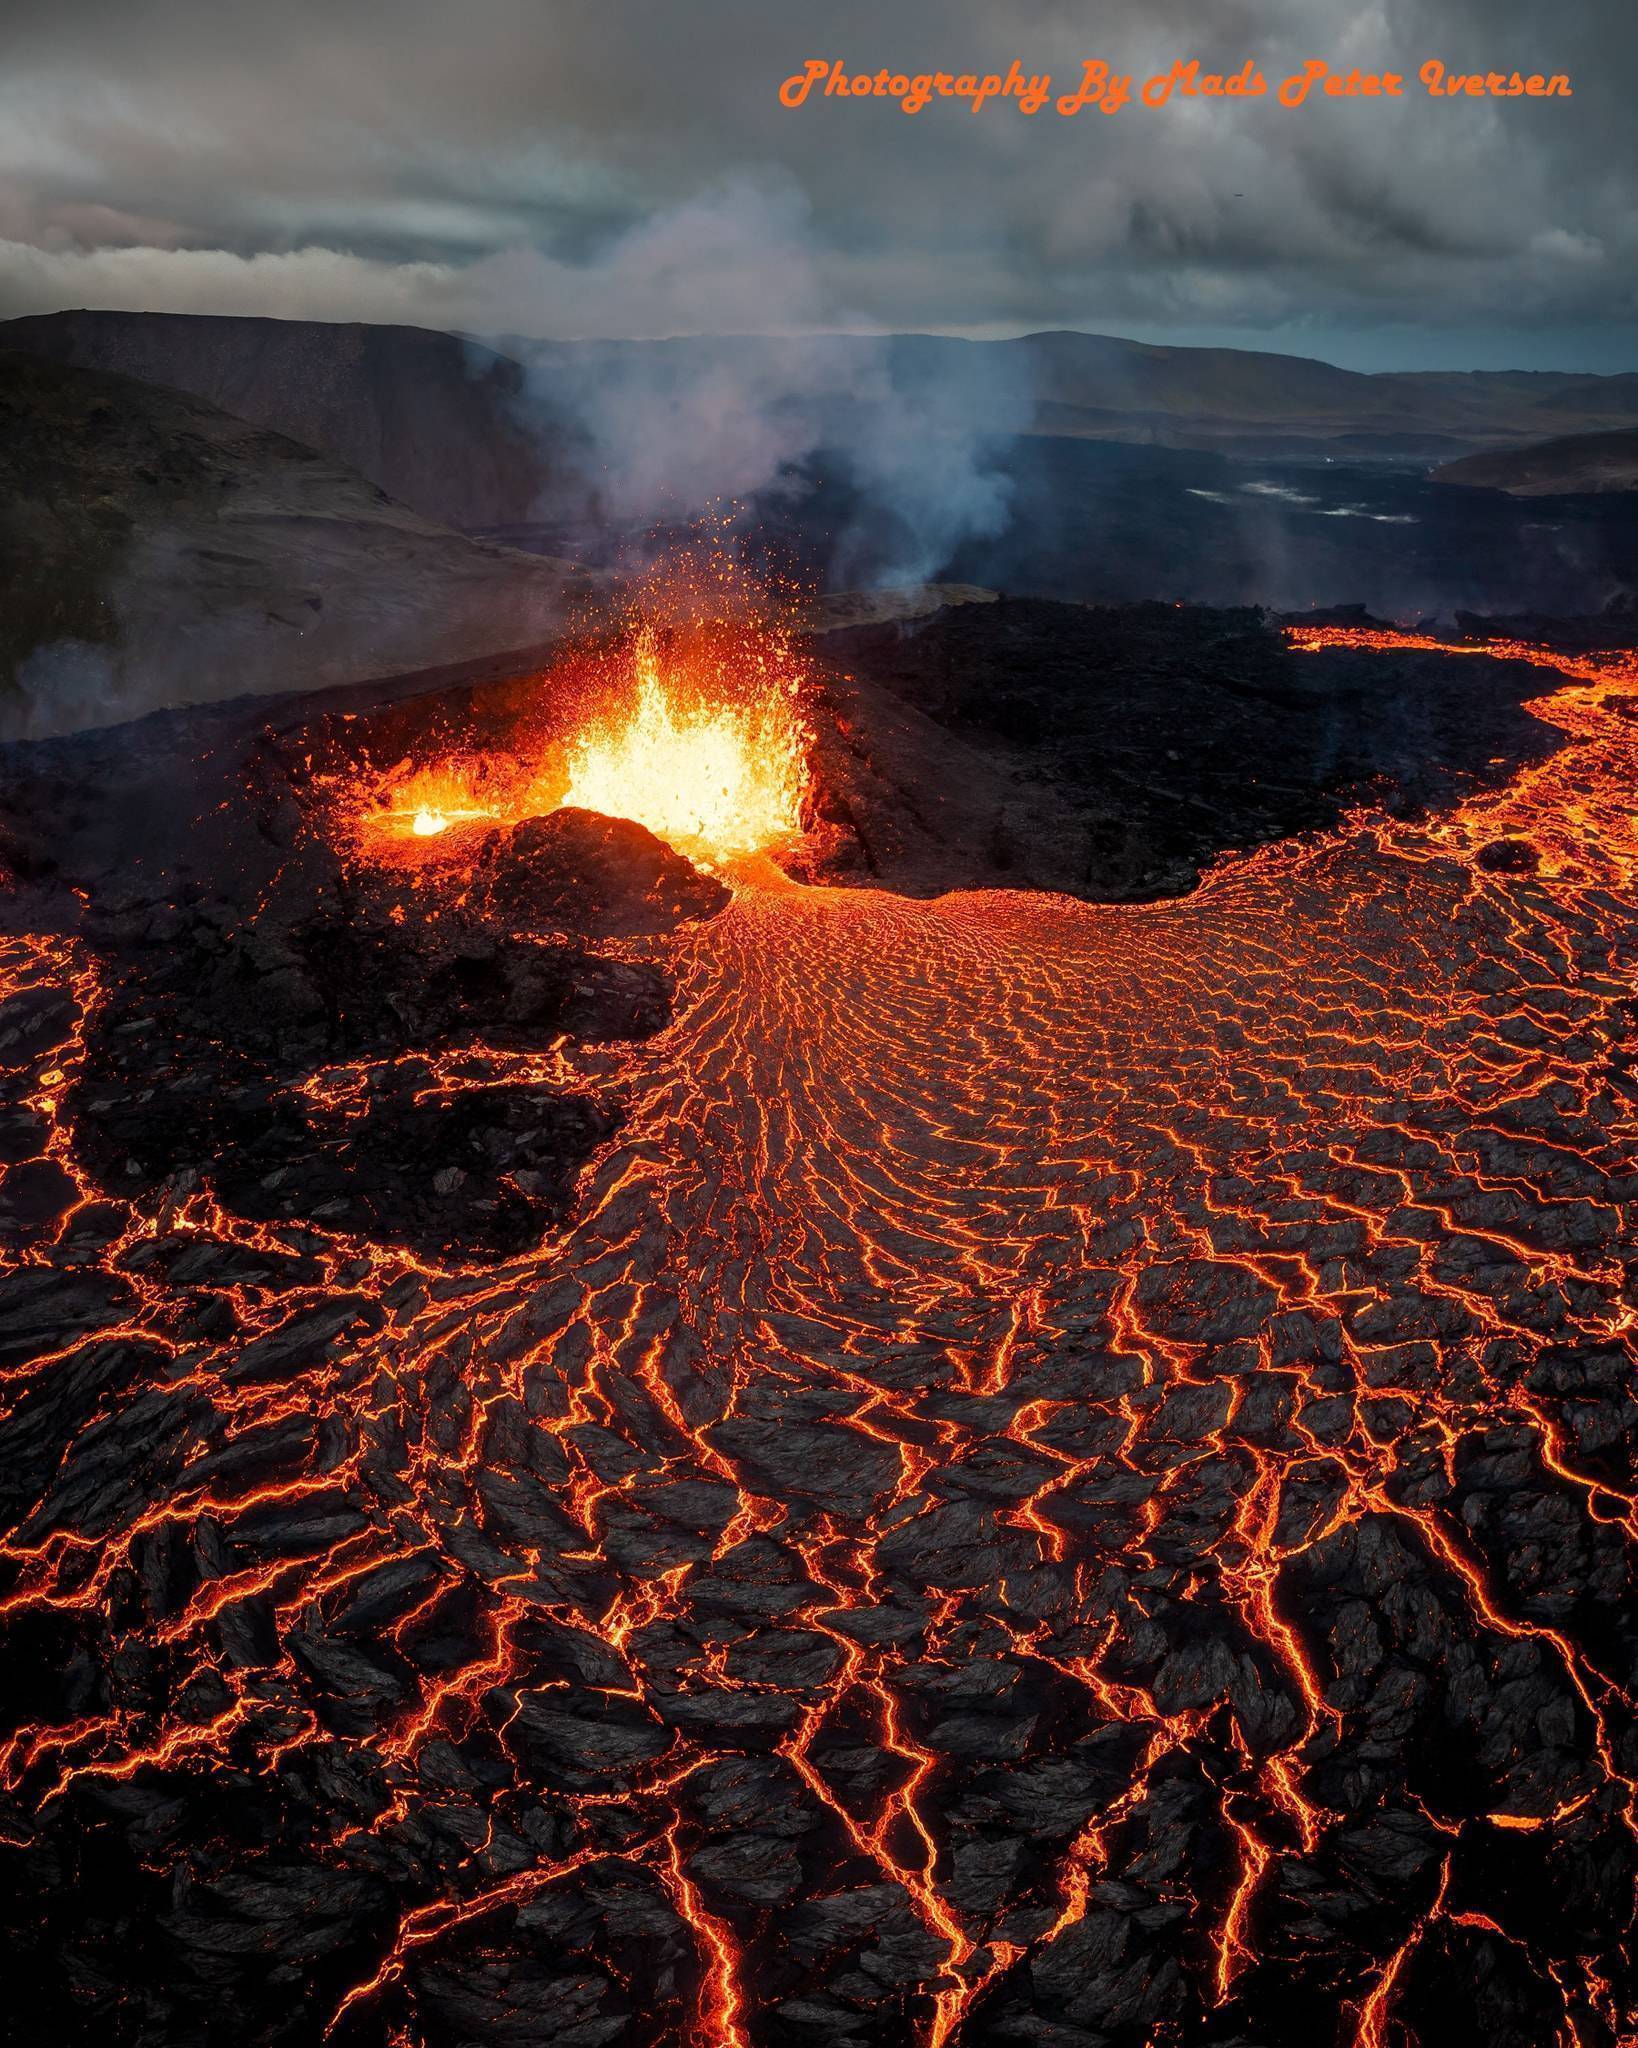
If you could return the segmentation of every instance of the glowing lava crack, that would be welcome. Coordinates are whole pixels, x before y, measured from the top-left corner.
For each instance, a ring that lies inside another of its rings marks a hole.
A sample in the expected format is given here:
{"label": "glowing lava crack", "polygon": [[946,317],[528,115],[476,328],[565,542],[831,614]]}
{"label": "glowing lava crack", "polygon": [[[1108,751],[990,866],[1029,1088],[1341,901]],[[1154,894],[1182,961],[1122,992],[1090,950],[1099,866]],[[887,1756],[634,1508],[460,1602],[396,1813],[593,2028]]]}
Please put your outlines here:
{"label": "glowing lava crack", "polygon": [[[1634,663],[1513,650],[1550,668],[1536,712],[1577,739],[1497,792],[1420,824],[1364,815],[1328,837],[1223,864],[1190,899],[1120,908],[1001,893],[932,901],[744,880],[723,914],[631,948],[677,977],[675,1021],[655,1038],[560,1055],[625,1091],[630,1114],[585,1170],[572,1219],[529,1252],[479,1268],[225,1212],[206,1182],[145,1213],[85,1174],[72,1112],[98,985],[76,942],[7,943],[12,1155],[75,1182],[59,1226],[23,1250],[1,1318],[13,1664],[49,1673],[0,1752],[13,1875],[74,1959],[69,1998],[99,2040],[583,2044],[1215,2044],[1608,2048],[1631,2040],[1635,1745],[1630,1356],[1634,1323]],[[649,698],[606,773],[640,783],[646,747],[691,748],[686,721]],[[726,843],[742,824],[713,810],[729,771],[703,754],[688,808],[647,822]],[[591,755],[573,764],[570,802],[608,803]]]}

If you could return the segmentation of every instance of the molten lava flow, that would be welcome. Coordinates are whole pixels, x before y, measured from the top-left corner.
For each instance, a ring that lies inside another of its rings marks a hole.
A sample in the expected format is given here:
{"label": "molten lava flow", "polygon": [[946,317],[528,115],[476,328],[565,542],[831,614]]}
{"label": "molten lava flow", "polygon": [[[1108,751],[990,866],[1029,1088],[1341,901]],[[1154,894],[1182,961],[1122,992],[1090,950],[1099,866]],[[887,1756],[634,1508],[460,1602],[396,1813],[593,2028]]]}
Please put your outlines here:
{"label": "molten lava flow", "polygon": [[798,833],[806,785],[805,742],[793,685],[764,677],[746,703],[707,695],[678,674],[668,674],[651,639],[637,646],[633,698],[595,721],[571,744],[565,804],[638,822],[682,852],[716,863],[775,847]]}
{"label": "molten lava flow", "polygon": [[[203,1182],[148,1210],[80,1164],[84,1066],[101,996],[78,940],[0,940],[9,1169],[65,1204],[25,1245],[0,1359],[1,1604],[32,1686],[0,1750],[6,1842],[40,1837],[30,1872],[84,2014],[151,2039],[285,2039],[295,1994],[336,2045],[565,2036],[627,2048],[855,2038],[890,2048],[1069,2041],[1612,2048],[1635,2039],[1631,1893],[1638,1832],[1631,1466],[1638,844],[1633,660],[1318,631],[1297,646],[1503,653],[1573,678],[1531,707],[1576,741],[1435,819],[1358,816],[1333,834],[1226,863],[1188,898],[1133,907],[995,892],[913,902],[878,891],[743,887],[723,914],[653,943],[679,990],[672,1027],[640,1046],[563,1051],[629,1090],[630,1121],[586,1169],[572,1222],[500,1267],[441,1265],[334,1233],[321,1215],[261,1228],[224,1212]],[[693,693],[637,703],[584,738],[605,807],[650,801],[651,741],[693,761]],[[714,753],[703,790],[648,815],[743,842]],[[398,829],[504,801],[473,777],[400,803]],[[1499,834],[1544,850],[1540,869],[1486,863]]]}
{"label": "molten lava flow", "polygon": [[1625,690],[1638,683],[1638,649],[1577,653],[1510,638],[1454,641],[1394,628],[1293,625],[1286,629],[1287,642],[1298,651],[1350,650],[1389,653],[1425,651],[1447,656],[1473,656],[1522,662],[1551,670],[1584,684]]}

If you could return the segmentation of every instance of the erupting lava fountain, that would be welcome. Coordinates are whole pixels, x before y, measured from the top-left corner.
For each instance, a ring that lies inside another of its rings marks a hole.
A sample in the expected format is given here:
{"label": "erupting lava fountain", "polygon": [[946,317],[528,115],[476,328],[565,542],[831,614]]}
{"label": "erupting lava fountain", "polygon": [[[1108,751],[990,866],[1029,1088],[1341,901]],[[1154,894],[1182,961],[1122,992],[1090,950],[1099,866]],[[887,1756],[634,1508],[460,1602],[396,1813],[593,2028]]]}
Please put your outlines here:
{"label": "erupting lava fountain", "polygon": [[670,637],[646,626],[594,664],[583,700],[596,705],[567,736],[452,756],[425,767],[403,762],[358,805],[358,823],[374,845],[442,839],[459,826],[508,824],[570,806],[637,822],[705,868],[778,848],[799,834],[809,785],[808,732],[801,710],[802,670],[782,633],[764,626],[699,624]]}
{"label": "erupting lava fountain", "polygon": [[644,634],[636,651],[636,701],[591,724],[572,744],[565,804],[636,821],[678,849],[713,864],[770,848],[798,833],[807,785],[806,738],[797,707],[797,684],[762,653],[753,666],[759,687],[748,702],[735,704],[709,692],[692,691],[665,676],[653,638]]}

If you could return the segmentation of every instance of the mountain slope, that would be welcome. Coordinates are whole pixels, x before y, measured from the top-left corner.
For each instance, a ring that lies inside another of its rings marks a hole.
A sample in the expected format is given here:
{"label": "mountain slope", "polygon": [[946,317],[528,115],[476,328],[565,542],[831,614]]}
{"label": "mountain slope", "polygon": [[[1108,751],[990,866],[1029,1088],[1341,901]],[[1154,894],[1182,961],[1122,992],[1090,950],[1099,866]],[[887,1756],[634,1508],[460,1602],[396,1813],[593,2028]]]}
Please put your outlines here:
{"label": "mountain slope", "polygon": [[1638,430],[1625,429],[1606,432],[1557,436],[1522,446],[1481,452],[1443,465],[1432,474],[1435,482],[1497,489],[1519,496],[1638,491]]}
{"label": "mountain slope", "polygon": [[0,344],[172,386],[338,457],[409,506],[452,526],[501,527],[560,517],[577,488],[574,438],[589,419],[651,420],[662,435],[678,405],[726,430],[746,412],[768,421],[798,414],[794,446],[817,446],[834,426],[851,439],[904,409],[965,430],[1037,433],[1271,457],[1283,454],[1440,459],[1553,434],[1638,428],[1638,377],[1515,372],[1361,374],[1315,360],[1249,350],[1168,347],[1079,332],[1045,332],[1000,342],[916,334],[688,337],[667,340],[558,342],[509,337],[492,344],[417,328],[169,314],[74,311],[0,323]]}
{"label": "mountain slope", "polygon": [[535,371],[535,394],[620,388],[669,399],[714,386],[753,392],[764,403],[785,389],[813,402],[893,405],[907,399],[923,410],[931,393],[939,421],[977,429],[1028,422],[1037,433],[1257,455],[1299,454],[1368,455],[1423,459],[1570,429],[1604,429],[1638,424],[1638,377],[1556,373],[1360,373],[1308,358],[1245,350],[1162,346],[1074,331],[1050,331],[998,342],[932,335],[682,338],[664,341],[537,342],[515,337],[496,343]]}
{"label": "mountain slope", "polygon": [[112,722],[160,705],[202,702],[252,692],[313,688],[538,643],[558,626],[571,587],[565,565],[465,540],[398,504],[337,462],[174,391],[21,355],[0,355],[0,554],[6,562],[6,605],[0,609],[0,737],[28,736]]}
{"label": "mountain slope", "polygon": [[526,519],[550,481],[541,441],[520,424],[516,409],[525,374],[518,365],[473,342],[419,328],[174,314],[73,311],[0,323],[0,345],[187,391],[249,422],[333,455],[405,505],[445,525],[475,527]]}

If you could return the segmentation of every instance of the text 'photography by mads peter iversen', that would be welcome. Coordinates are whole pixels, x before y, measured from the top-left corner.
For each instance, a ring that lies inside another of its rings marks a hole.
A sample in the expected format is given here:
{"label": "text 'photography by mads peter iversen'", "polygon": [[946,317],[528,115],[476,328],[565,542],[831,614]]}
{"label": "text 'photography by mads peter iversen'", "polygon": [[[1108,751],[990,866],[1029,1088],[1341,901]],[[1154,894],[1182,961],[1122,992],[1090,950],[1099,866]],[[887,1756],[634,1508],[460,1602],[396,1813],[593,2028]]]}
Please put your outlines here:
{"label": "text 'photography by mads peter iversen'", "polygon": [[1174,99],[1241,100],[1271,96],[1281,108],[1294,109],[1318,99],[1398,99],[1411,94],[1418,83],[1431,98],[1569,98],[1574,90],[1567,72],[1467,71],[1430,58],[1411,75],[1385,68],[1338,67],[1321,58],[1310,59],[1273,85],[1251,58],[1229,73],[1205,70],[1198,59],[1178,57],[1169,68],[1141,80],[1102,59],[1083,59],[1080,76],[1069,90],[1055,94],[1053,73],[1031,71],[1015,59],[1005,73],[850,71],[844,59],[813,58],[779,85],[780,104],[795,109],[813,98],[868,98],[894,101],[905,114],[916,115],[939,100],[955,100],[976,114],[993,99],[1011,103],[1023,114],[1034,115],[1050,108],[1069,118],[1089,109],[1111,115],[1132,104],[1158,109]]}

